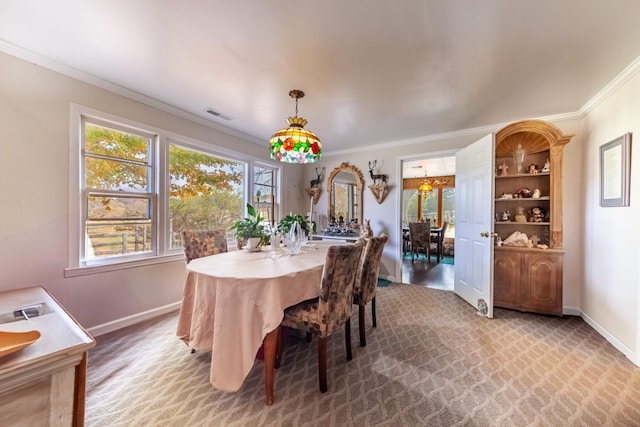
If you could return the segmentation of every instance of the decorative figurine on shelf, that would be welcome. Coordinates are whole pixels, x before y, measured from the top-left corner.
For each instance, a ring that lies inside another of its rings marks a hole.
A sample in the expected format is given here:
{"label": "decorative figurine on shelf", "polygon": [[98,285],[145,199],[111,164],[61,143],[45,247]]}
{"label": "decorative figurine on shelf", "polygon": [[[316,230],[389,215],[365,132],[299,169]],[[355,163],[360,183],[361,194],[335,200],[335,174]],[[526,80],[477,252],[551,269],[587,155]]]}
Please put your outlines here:
{"label": "decorative figurine on shelf", "polygon": [[547,158],[545,163],[541,171],[541,172],[546,173],[550,172],[550,163],[548,158]]}
{"label": "decorative figurine on shelf", "polygon": [[518,198],[530,198],[532,197],[532,193],[530,189],[526,187],[522,187],[515,193],[515,197]]}
{"label": "decorative figurine on shelf", "polygon": [[534,189],[532,194],[532,198],[537,199],[541,197],[541,190],[536,188],[537,189]]}
{"label": "decorative figurine on shelf", "polygon": [[369,167],[369,171],[370,177],[376,185],[378,180],[381,180],[381,182],[386,184],[387,179],[387,175],[385,174],[374,174],[374,169],[377,163],[377,160],[372,161],[374,162],[368,161]]}
{"label": "decorative figurine on shelf", "polygon": [[310,181],[310,187],[313,188],[318,188],[326,169],[324,165],[319,171],[317,167],[315,168],[317,177],[316,179]]}
{"label": "decorative figurine on shelf", "polygon": [[510,211],[508,210],[504,211],[503,210],[501,217],[501,221],[510,221],[511,215]]}
{"label": "decorative figurine on shelf", "polygon": [[528,173],[531,174],[537,174],[539,173],[539,169],[537,165],[533,163],[529,165],[528,169]]}
{"label": "decorative figurine on shelf", "polygon": [[[383,202],[388,192],[387,182],[387,175],[383,174],[374,174],[374,168],[377,164],[377,160],[367,162],[369,165],[369,172],[370,176],[373,181],[373,184],[368,186],[373,196],[377,202],[379,204]],[[377,181],[380,180],[380,182]]]}
{"label": "decorative figurine on shelf", "polygon": [[533,208],[528,211],[529,217],[529,222],[544,222],[545,218],[545,212],[542,208],[536,207]]}
{"label": "decorative figurine on shelf", "polygon": [[500,171],[500,176],[507,176],[508,174],[508,170],[509,166],[505,163],[507,162],[503,162],[498,168],[501,172]]}
{"label": "decorative figurine on shelf", "polygon": [[370,221],[369,219],[365,219],[364,224],[362,228],[361,235],[361,237],[366,238],[370,238],[374,236],[373,230],[370,226]]}
{"label": "decorative figurine on shelf", "polygon": [[527,221],[527,219],[524,213],[524,209],[520,206],[516,207],[515,222],[524,223],[528,222]]}

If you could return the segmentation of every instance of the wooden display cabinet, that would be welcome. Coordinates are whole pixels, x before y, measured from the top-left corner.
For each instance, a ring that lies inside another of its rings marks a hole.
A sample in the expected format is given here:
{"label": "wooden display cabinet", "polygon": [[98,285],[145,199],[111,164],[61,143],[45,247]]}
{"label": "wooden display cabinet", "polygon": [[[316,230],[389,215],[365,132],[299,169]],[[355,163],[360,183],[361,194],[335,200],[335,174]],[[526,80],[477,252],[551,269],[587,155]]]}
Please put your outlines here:
{"label": "wooden display cabinet", "polygon": [[[494,186],[495,199],[494,204],[494,235],[496,242],[505,240],[515,232],[525,233],[534,243],[532,247],[496,246],[494,253],[494,306],[546,314],[562,315],[562,266],[563,262],[562,237],[562,150],[574,135],[563,135],[559,129],[550,123],[538,120],[527,120],[508,125],[496,134],[496,174]],[[527,153],[521,170],[518,174],[513,154],[519,145]],[[535,171],[528,170],[531,164],[536,166]]]}
{"label": "wooden display cabinet", "polygon": [[562,315],[562,285],[563,257],[564,251],[551,249],[545,250],[522,248],[497,247],[494,253],[494,303],[500,307],[545,314]]}

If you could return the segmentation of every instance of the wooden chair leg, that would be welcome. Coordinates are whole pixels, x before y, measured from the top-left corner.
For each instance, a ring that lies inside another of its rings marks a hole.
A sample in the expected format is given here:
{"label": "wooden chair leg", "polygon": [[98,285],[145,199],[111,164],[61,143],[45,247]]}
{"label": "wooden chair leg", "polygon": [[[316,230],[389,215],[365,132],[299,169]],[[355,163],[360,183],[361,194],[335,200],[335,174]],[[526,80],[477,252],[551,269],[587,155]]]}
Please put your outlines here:
{"label": "wooden chair leg", "polygon": [[327,390],[327,374],[326,370],[327,358],[326,349],[327,345],[326,341],[327,337],[318,337],[318,363],[319,385],[320,391],[324,394]]}
{"label": "wooden chair leg", "polygon": [[275,363],[275,369],[279,369],[280,365],[281,365],[282,355],[282,349],[284,345],[284,335],[282,328],[283,328],[281,325],[280,330],[278,335],[277,346],[276,356]]}
{"label": "wooden chair leg", "polygon": [[347,360],[352,360],[351,336],[351,319],[349,318],[348,317],[345,323],[345,341],[347,356]]}
{"label": "wooden chair leg", "polygon": [[375,328],[377,327],[376,314],[376,297],[374,296],[371,302],[372,318],[373,323],[373,327]]}
{"label": "wooden chair leg", "polygon": [[364,304],[359,304],[358,308],[359,316],[359,330],[360,346],[362,347],[366,346],[365,327],[365,309]]}

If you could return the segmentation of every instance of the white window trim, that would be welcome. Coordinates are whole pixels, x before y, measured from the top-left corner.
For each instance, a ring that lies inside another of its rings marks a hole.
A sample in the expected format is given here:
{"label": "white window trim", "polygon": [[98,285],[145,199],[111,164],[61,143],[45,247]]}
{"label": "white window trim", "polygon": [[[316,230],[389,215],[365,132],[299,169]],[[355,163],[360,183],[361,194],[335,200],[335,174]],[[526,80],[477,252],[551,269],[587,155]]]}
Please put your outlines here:
{"label": "white window trim", "polygon": [[71,103],[69,118],[70,139],[69,164],[68,258],[67,267],[64,271],[64,277],[74,277],[184,260],[184,253],[182,249],[169,250],[168,222],[169,215],[168,206],[163,197],[159,197],[155,206],[155,212],[157,225],[156,242],[157,254],[115,263],[104,263],[94,262],[88,266],[80,263],[82,245],[80,240],[84,233],[84,229],[81,198],[84,196],[80,190],[83,177],[80,165],[83,136],[81,122],[83,116],[95,117],[99,121],[110,122],[158,134],[158,146],[154,153],[157,164],[155,178],[157,182],[158,194],[167,194],[169,179],[167,159],[169,143],[173,142],[184,147],[202,150],[213,155],[218,155],[236,161],[246,163],[244,191],[245,205],[253,190],[253,165],[272,167],[278,170],[276,195],[278,211],[278,217],[281,217],[282,177],[282,165],[255,158],[217,146],[177,134],[173,132],[139,123],[117,116],[77,104]]}

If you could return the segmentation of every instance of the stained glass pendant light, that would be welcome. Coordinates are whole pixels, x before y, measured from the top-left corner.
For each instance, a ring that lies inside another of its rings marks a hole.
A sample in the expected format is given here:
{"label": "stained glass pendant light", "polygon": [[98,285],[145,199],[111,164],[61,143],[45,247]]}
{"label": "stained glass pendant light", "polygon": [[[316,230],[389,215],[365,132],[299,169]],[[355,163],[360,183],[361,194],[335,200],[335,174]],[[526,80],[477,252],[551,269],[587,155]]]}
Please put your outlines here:
{"label": "stained glass pendant light", "polygon": [[270,148],[270,155],[272,159],[288,163],[315,163],[320,159],[322,151],[322,146],[318,137],[312,132],[304,128],[307,123],[306,119],[297,116],[298,112],[298,99],[304,97],[304,92],[300,90],[290,90],[289,95],[296,100],[296,115],[287,119],[289,126],[274,133],[269,142]]}

